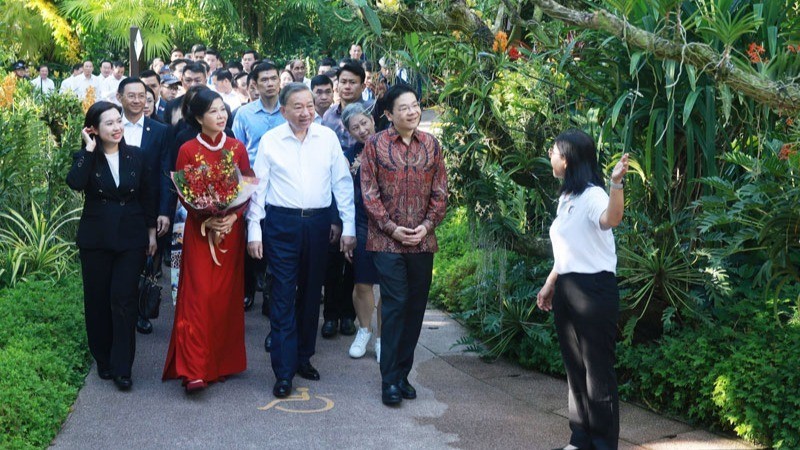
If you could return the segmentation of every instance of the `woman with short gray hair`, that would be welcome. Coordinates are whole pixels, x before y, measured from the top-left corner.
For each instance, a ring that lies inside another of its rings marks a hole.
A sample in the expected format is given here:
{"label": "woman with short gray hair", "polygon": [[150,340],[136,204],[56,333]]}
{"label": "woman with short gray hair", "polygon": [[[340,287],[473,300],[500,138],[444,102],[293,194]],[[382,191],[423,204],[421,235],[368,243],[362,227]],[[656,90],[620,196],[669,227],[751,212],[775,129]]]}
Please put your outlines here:
{"label": "woman with short gray hair", "polygon": [[[359,328],[355,338],[349,350],[349,355],[353,358],[360,358],[365,355],[367,346],[372,336],[371,325],[372,318],[376,307],[373,286],[378,283],[378,275],[370,253],[366,251],[366,244],[368,231],[368,221],[361,193],[360,168],[361,162],[361,153],[368,138],[375,134],[375,125],[370,111],[361,103],[353,103],[344,108],[341,121],[352,137],[358,140],[356,144],[343,152],[350,163],[350,168],[354,183],[354,193],[356,216],[356,230],[357,244],[351,263],[353,267],[355,289],[353,297],[353,303],[359,323]],[[380,314],[377,314],[377,331],[374,347],[377,361],[380,362],[380,350],[381,342],[380,335],[381,325]],[[376,308],[380,309],[380,299]]]}

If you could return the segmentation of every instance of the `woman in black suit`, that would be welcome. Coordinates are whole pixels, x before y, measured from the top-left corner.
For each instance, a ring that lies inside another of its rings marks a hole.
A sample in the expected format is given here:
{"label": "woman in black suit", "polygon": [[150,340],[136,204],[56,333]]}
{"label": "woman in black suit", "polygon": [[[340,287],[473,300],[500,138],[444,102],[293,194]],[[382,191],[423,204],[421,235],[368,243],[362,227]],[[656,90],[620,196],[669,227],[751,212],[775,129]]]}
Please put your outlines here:
{"label": "woman in black suit", "polygon": [[124,141],[124,129],[120,108],[112,103],[101,101],[91,106],[87,112],[82,133],[84,147],[74,155],[74,163],[67,176],[67,184],[76,191],[83,191],[85,200],[77,236],[83,279],[86,328],[90,350],[97,363],[98,375],[103,379],[113,379],[120,391],[132,387],[131,370],[135,352],[135,327],[138,315],[137,308],[138,280],[147,254],[152,255],[156,248],[156,198],[149,171],[138,148],[127,146]]}

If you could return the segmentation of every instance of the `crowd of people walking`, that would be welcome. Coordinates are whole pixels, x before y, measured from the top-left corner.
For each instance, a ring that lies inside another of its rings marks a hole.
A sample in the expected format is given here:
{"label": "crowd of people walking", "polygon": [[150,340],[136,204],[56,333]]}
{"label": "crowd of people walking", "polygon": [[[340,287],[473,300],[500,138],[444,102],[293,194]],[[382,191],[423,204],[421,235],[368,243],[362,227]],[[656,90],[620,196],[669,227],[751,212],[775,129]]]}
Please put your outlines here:
{"label": "crowd of people walking", "polygon": [[[162,379],[180,379],[188,394],[247,369],[244,338],[245,311],[253,305],[258,290],[263,291],[262,313],[271,321],[265,340],[274,375],[273,394],[280,399],[291,395],[294,376],[316,381],[323,377],[313,364],[321,303],[324,307],[321,334],[324,339],[340,334],[354,337],[348,352],[351,359],[365,356],[372,341],[382,383],[381,402],[393,406],[418,395],[409,380],[432,279],[434,253],[438,250],[436,228],[445,217],[448,191],[443,152],[436,137],[419,129],[422,112],[418,89],[408,83],[407,74],[387,57],[380,59],[377,73],[358,44],[352,45],[347,59],[319,59],[317,74],[309,73],[306,59],[296,59],[280,64],[248,49],[239,60],[225,63],[219,53],[197,44],[186,54],[175,48],[168,62],[158,58],[136,77],[124,77],[124,67],[117,62],[101,61],[101,76],[94,75],[92,60],[78,64],[59,88],[85,99],[93,91],[97,102],[87,111],[83,140],[67,178],[69,186],[84,193],[85,203],[77,238],[83,272],[87,335],[99,376],[128,391],[132,385],[136,332],[149,333],[153,325],[136,311],[137,282],[148,256],[167,260],[178,208],[185,208],[175,316]],[[571,438],[569,448],[617,448],[619,417],[614,361],[614,344],[619,298],[615,279],[616,259],[612,229],[621,222],[623,211],[623,178],[628,168],[627,154],[613,170],[609,194],[604,190],[592,137],[573,129],[558,136],[548,153],[555,177],[563,179],[557,216],[550,231],[556,264],[538,296],[539,307],[553,312],[568,376]],[[173,174],[198,167],[223,167],[256,184],[248,202],[219,214],[206,215],[176,190]],[[43,66],[33,84],[43,92],[54,90]]]}
{"label": "crowd of people walking", "polygon": [[[309,79],[304,59],[289,60],[285,67],[248,50],[238,62],[223,64],[218,53],[196,44],[186,58],[176,49],[168,63],[158,59],[137,77],[123,77],[117,62],[101,62],[101,73],[110,68],[108,79],[94,74],[92,61],[85,61],[59,89],[86,98],[94,89],[96,102],[87,115],[83,149],[77,153],[68,178],[71,188],[85,192],[86,202],[79,229],[90,346],[102,378],[112,378],[120,389],[131,388],[136,332],[149,333],[153,324],[136,312],[137,281],[148,255],[160,261],[167,256],[177,208],[185,209],[176,309],[163,379],[179,379],[189,393],[247,369],[244,341],[245,310],[253,304],[259,287],[265,294],[261,312],[271,319],[266,342],[275,378],[273,392],[276,397],[289,396],[295,375],[316,381],[321,377],[311,360],[315,352],[321,302],[325,304],[322,336],[355,335],[348,355],[363,358],[372,339],[383,382],[382,399],[388,406],[416,396],[408,378],[430,288],[436,226],[444,217],[448,193],[442,151],[434,137],[417,129],[421,118],[420,94],[389,68],[390,60],[383,58],[384,71],[374,75],[358,44],[351,47],[350,58],[319,60],[318,73]],[[200,162],[211,168],[230,160],[238,173],[257,181],[249,203],[220,215],[206,215],[175,189],[174,176]],[[376,329],[372,327],[376,309],[375,284],[381,289]]]}

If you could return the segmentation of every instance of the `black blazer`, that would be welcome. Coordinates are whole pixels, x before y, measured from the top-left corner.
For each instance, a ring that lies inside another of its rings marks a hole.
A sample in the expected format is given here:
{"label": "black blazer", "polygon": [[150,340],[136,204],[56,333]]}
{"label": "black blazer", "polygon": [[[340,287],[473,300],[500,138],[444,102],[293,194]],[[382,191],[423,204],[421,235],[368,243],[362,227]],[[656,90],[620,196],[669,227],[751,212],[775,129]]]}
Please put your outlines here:
{"label": "black blazer", "polygon": [[172,147],[171,141],[173,137],[166,125],[150,118],[145,117],[140,147],[153,180],[157,195],[158,215],[169,215],[170,208],[169,201],[173,189],[170,177],[170,151]]}
{"label": "black blazer", "polygon": [[76,240],[78,247],[84,249],[103,249],[119,251],[145,247],[148,245],[148,228],[156,228],[156,195],[149,166],[145,162],[141,150],[136,147],[129,147],[122,141],[119,148],[120,162],[119,174],[120,180],[119,188],[116,186],[106,159],[99,147],[93,152],[88,152],[84,149],[75,154],[73,165],[66,178],[68,185],[74,190],[84,192],[85,199]]}

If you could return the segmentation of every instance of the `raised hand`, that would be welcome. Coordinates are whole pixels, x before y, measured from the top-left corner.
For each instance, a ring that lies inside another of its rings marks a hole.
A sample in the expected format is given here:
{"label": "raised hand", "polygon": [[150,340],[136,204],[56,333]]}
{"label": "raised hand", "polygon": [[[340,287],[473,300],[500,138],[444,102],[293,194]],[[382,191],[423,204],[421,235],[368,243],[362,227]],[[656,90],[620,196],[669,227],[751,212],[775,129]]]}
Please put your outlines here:
{"label": "raised hand", "polygon": [[86,151],[89,152],[93,152],[96,146],[96,141],[93,135],[93,131],[91,127],[86,127],[81,130],[81,134],[84,142]]}
{"label": "raised hand", "polygon": [[629,153],[624,153],[620,160],[615,166],[612,172],[611,177],[611,181],[616,184],[621,184],[623,177],[627,174],[629,167]]}

